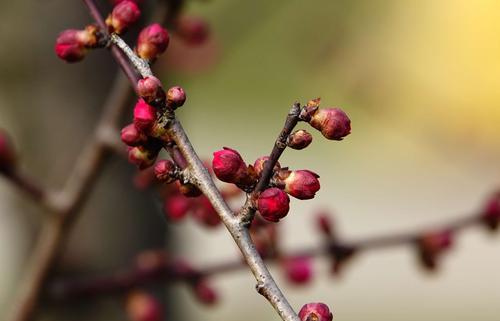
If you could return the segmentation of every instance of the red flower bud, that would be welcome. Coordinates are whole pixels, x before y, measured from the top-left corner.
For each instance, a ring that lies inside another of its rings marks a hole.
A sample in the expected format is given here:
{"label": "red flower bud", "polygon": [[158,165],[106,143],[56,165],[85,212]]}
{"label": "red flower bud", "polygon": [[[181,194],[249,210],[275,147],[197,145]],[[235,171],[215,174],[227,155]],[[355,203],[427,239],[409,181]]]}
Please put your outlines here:
{"label": "red flower bud", "polygon": [[145,292],[141,291],[136,291],[128,295],[126,302],[126,308],[127,314],[130,320],[135,321],[161,321],[163,318],[162,307],[158,300],[153,296]]}
{"label": "red flower bud", "polygon": [[262,217],[269,221],[273,222],[277,222],[288,214],[289,208],[289,202],[290,200],[287,194],[278,188],[268,188],[262,192],[259,196],[257,203],[259,211]]}
{"label": "red flower bud", "polygon": [[212,167],[215,174],[221,181],[229,183],[236,183],[242,180],[246,177],[247,173],[247,167],[240,154],[235,150],[225,147],[223,149],[213,153],[214,157],[212,163]]}
{"label": "red flower bud", "polygon": [[215,290],[211,287],[204,281],[200,281],[195,285],[193,289],[196,297],[201,303],[209,305],[215,304],[217,302],[218,296]]}
{"label": "red flower bud", "polygon": [[297,170],[295,171],[287,171],[288,175],[283,179],[284,187],[285,191],[292,196],[296,198],[304,200],[314,198],[316,192],[320,189],[319,176],[313,172],[308,170]]}
{"label": "red flower bud", "polygon": [[433,232],[428,233],[422,236],[418,241],[419,255],[422,265],[427,269],[431,270],[435,269],[437,264],[437,260],[440,254],[451,247],[453,243],[453,236],[452,231],[446,230],[445,231]]}
{"label": "red flower bud", "polygon": [[332,140],[341,140],[350,133],[351,129],[350,120],[344,111],[338,108],[326,108],[324,109],[318,109],[312,116],[310,120],[311,126],[318,130],[322,133],[325,138]]}
{"label": "red flower bud", "polygon": [[172,161],[168,160],[161,160],[156,163],[156,164],[154,168],[155,175],[157,179],[166,183],[170,183],[174,181],[176,179],[175,174],[177,170],[176,166]]}
{"label": "red flower bud", "polygon": [[134,108],[134,123],[138,130],[145,130],[149,129],[153,126],[156,119],[156,112],[155,108],[146,103],[143,99],[139,99],[136,104]]}
{"label": "red flower bud", "polygon": [[175,109],[182,106],[185,103],[186,99],[186,95],[184,89],[178,86],[175,86],[170,88],[167,92],[167,103],[169,107]]}
{"label": "red flower bud", "polygon": [[165,93],[162,87],[162,85],[159,79],[153,76],[149,76],[139,80],[137,84],[137,91],[140,97],[144,99],[149,104],[163,101],[165,98]]}
{"label": "red flower bud", "polygon": [[288,146],[293,149],[300,150],[304,149],[305,148],[311,144],[313,138],[311,134],[305,130],[297,130],[289,136],[288,141]]}
{"label": "red flower bud", "polygon": [[87,52],[83,39],[84,37],[82,36],[85,31],[72,29],[68,29],[60,33],[56,41],[55,47],[55,51],[58,57],[63,60],[69,63],[72,63],[80,61],[84,58]]}
{"label": "red flower bud", "polygon": [[311,261],[309,257],[291,257],[284,260],[283,267],[287,278],[291,283],[298,284],[304,284],[309,282],[312,278],[313,274]]}
{"label": "red flower bud", "polygon": [[131,163],[136,165],[140,169],[144,169],[150,167],[154,162],[156,158],[157,154],[141,146],[137,146],[135,147],[129,147],[128,154],[128,158]]}
{"label": "red flower bud", "polygon": [[209,35],[209,26],[207,22],[203,19],[198,17],[190,17],[184,16],[177,21],[176,30],[178,34],[187,44],[195,46],[203,44],[207,39]]}
{"label": "red flower bud", "polygon": [[126,126],[121,130],[121,140],[126,144],[129,146],[136,146],[143,143],[147,140],[147,138],[145,134],[138,130],[134,124],[130,124]]}
{"label": "red flower bud", "polygon": [[174,222],[179,221],[185,217],[188,212],[190,208],[190,201],[185,196],[181,195],[172,195],[174,196],[169,196],[165,199],[163,207],[166,218]]}
{"label": "red flower bud", "polygon": [[482,220],[486,226],[492,230],[496,230],[500,224],[500,192],[497,192],[492,198],[488,200],[483,211]]}
{"label": "red flower bud", "polygon": [[299,312],[298,317],[303,321],[333,321],[333,316],[330,310],[326,304],[320,303],[308,303],[303,306]]}
{"label": "red flower bud", "polygon": [[[265,162],[269,160],[269,156],[262,156],[255,161],[253,167],[254,165],[255,174],[256,172],[257,176],[260,176],[263,170],[264,170]],[[280,169],[280,165],[279,162],[276,162],[274,169],[276,171]]]}
{"label": "red flower bud", "polygon": [[106,23],[110,30],[110,32],[114,32],[119,34],[124,31],[139,19],[141,13],[137,5],[134,1],[125,0],[118,3],[113,9],[110,15],[106,18]]}
{"label": "red flower bud", "polygon": [[14,149],[10,139],[8,135],[4,130],[0,129],[0,172],[5,172],[3,173],[9,172],[13,170],[15,166],[17,161],[16,153]]}
{"label": "red flower bud", "polygon": [[168,45],[169,41],[169,36],[168,31],[156,23],[149,26],[143,29],[140,33],[138,37],[137,48],[136,50],[139,56],[144,59],[149,61],[153,61],[163,53],[166,49]]}

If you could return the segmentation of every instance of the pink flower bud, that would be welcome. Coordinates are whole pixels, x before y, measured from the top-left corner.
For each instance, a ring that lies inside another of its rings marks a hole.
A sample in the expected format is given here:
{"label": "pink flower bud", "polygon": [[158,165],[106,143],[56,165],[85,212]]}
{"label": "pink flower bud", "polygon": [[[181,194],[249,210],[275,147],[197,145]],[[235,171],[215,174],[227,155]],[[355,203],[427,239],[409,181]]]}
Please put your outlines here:
{"label": "pink flower bud", "polygon": [[157,153],[154,153],[145,148],[141,146],[138,146],[134,147],[130,147],[128,151],[128,156],[129,162],[130,162],[135,165],[140,169],[144,169],[150,167],[154,162],[157,155]]}
{"label": "pink flower bud", "polygon": [[163,28],[159,24],[155,23],[143,29],[140,33],[138,37],[137,48],[136,50],[139,56],[145,60],[152,61],[159,57],[166,49],[168,45],[169,41],[169,35],[167,30]]}
{"label": "pink flower bud", "polygon": [[197,283],[196,284],[193,289],[196,297],[200,302],[207,305],[211,305],[216,303],[218,298],[218,296],[215,290],[206,283],[206,281],[201,281]]}
{"label": "pink flower bud", "polygon": [[129,146],[135,146],[139,145],[143,143],[147,140],[147,138],[145,134],[138,130],[134,124],[130,124],[126,126],[121,130],[121,140],[126,144]]}
{"label": "pink flower bud", "polygon": [[136,104],[134,108],[134,121],[133,119],[134,124],[138,129],[142,131],[150,129],[154,125],[156,118],[156,112],[155,108],[146,103],[143,99],[139,99]]}
{"label": "pink flower bud", "polygon": [[167,92],[167,103],[169,107],[174,109],[180,107],[185,103],[186,99],[186,95],[184,89],[178,86],[174,86],[176,87],[171,87]]}
{"label": "pink flower bud", "polygon": [[163,318],[162,308],[160,302],[153,296],[145,292],[141,291],[136,291],[128,295],[126,302],[126,308],[127,314],[130,320],[135,321],[161,321]]}
{"label": "pink flower bud", "polygon": [[488,200],[483,211],[482,220],[486,226],[492,230],[496,230],[500,224],[500,192],[498,192],[494,195]]}
{"label": "pink flower bud", "polygon": [[326,108],[324,109],[318,109],[312,116],[310,120],[311,126],[318,130],[322,133],[325,138],[332,140],[341,140],[350,133],[351,129],[350,120],[344,111],[338,108]]}
{"label": "pink flower bud", "polygon": [[17,158],[16,153],[13,146],[10,138],[4,130],[0,129],[0,172],[7,173],[13,170],[17,162]]}
{"label": "pink flower bud", "polygon": [[141,13],[137,5],[134,1],[125,0],[118,3],[113,9],[110,15],[106,18],[106,23],[110,30],[110,32],[114,32],[120,34],[128,28],[139,19]]}
{"label": "pink flower bud", "polygon": [[155,165],[154,170],[156,178],[161,181],[166,183],[170,183],[174,181],[176,178],[175,173],[177,172],[177,168],[176,166],[172,161],[168,160],[159,160]]}
{"label": "pink flower bud", "polygon": [[284,271],[287,278],[291,283],[298,284],[304,284],[309,282],[312,278],[313,274],[311,261],[309,257],[289,257],[291,258],[286,258],[283,264]]}
{"label": "pink flower bud", "polygon": [[330,310],[326,304],[320,303],[308,303],[302,307],[298,315],[301,321],[333,321],[333,316]]}
{"label": "pink flower bud", "polygon": [[[269,156],[262,156],[255,161],[253,166],[257,176],[260,176],[263,170],[264,170],[265,162],[269,160]],[[280,169],[280,165],[279,162],[276,162],[274,169],[276,171]]]}
{"label": "pink flower bud", "polygon": [[273,222],[277,222],[288,214],[289,208],[289,202],[290,200],[287,194],[280,189],[273,187],[265,190],[260,194],[257,202],[258,210],[262,217],[269,221]]}
{"label": "pink flower bud", "polygon": [[163,208],[166,218],[174,222],[180,221],[185,217],[188,212],[190,208],[190,201],[185,196],[181,195],[172,195],[174,196],[169,196],[165,199]]}
{"label": "pink flower bud", "polygon": [[229,183],[236,183],[243,179],[247,174],[247,167],[240,154],[235,150],[225,147],[223,149],[218,151],[213,154],[214,156],[212,163],[212,167],[215,174],[221,181]]}
{"label": "pink flower bud", "polygon": [[159,79],[153,76],[150,76],[139,80],[137,84],[137,91],[140,97],[144,99],[148,104],[164,101],[165,97],[165,93],[163,90],[162,85]]}
{"label": "pink flower bud", "polygon": [[69,29],[60,33],[56,41],[55,47],[55,51],[58,57],[63,60],[69,63],[72,63],[80,61],[86,56],[87,50],[82,39],[82,30]]}
{"label": "pink flower bud", "polygon": [[304,149],[305,148],[311,144],[313,138],[311,134],[305,130],[297,130],[289,136],[288,142],[288,146],[293,149],[300,150]]}
{"label": "pink flower bud", "polygon": [[207,22],[203,19],[198,17],[184,16],[177,21],[176,30],[181,39],[188,44],[194,46],[203,44],[207,39],[209,35],[209,26]]}
{"label": "pink flower bud", "polygon": [[290,173],[281,181],[284,183],[284,188],[287,193],[296,198],[304,200],[314,198],[316,192],[320,189],[319,176],[313,172],[308,170],[298,170],[294,171],[285,171]]}

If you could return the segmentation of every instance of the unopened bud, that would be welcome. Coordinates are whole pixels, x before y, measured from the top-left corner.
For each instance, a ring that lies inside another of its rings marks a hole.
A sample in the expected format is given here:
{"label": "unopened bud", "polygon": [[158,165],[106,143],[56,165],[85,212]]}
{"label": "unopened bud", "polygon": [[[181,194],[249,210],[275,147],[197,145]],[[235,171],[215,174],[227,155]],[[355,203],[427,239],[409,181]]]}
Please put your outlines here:
{"label": "unopened bud", "polygon": [[341,140],[350,133],[351,129],[351,123],[349,118],[345,112],[338,108],[324,108],[320,109],[317,109],[311,118],[309,122],[311,126],[318,130],[322,133],[325,138],[332,140]]}
{"label": "unopened bud", "polygon": [[282,170],[278,176],[278,180],[284,185],[284,189],[287,193],[296,198],[304,200],[307,199],[312,199],[320,188],[320,184],[318,179],[319,175],[311,171],[307,170],[295,170],[297,171]]}
{"label": "unopened bud", "polygon": [[163,318],[162,308],[160,303],[155,297],[148,293],[141,291],[136,291],[128,295],[126,302],[126,309],[128,317],[132,321],[161,321]]}
{"label": "unopened bud", "polygon": [[136,165],[139,169],[144,169],[149,167],[152,166],[156,158],[157,154],[157,153],[154,152],[147,149],[142,146],[137,146],[133,147],[130,147],[128,151],[128,158],[131,163]]}
{"label": "unopened bud", "polygon": [[106,18],[106,23],[110,30],[110,32],[114,32],[119,34],[123,32],[139,19],[141,13],[139,8],[135,2],[129,0],[125,0],[118,3],[113,9],[110,15]]}
{"label": "unopened bud", "polygon": [[262,217],[269,221],[273,222],[277,222],[288,214],[289,210],[289,202],[290,200],[287,194],[280,189],[273,187],[265,190],[260,194],[257,202],[258,210]]}
{"label": "unopened bud", "polygon": [[430,270],[434,270],[437,265],[437,259],[443,252],[451,247],[453,243],[453,236],[452,231],[446,230],[445,231],[433,232],[428,233],[420,237],[418,241],[419,256],[422,264],[426,269]]}
{"label": "unopened bud", "polygon": [[240,154],[235,150],[225,147],[223,149],[213,153],[214,157],[212,163],[212,167],[215,174],[221,181],[229,183],[236,183],[243,179],[247,174],[247,167]]}
{"label": "unopened bud", "polygon": [[16,165],[17,159],[15,150],[13,146],[10,138],[4,130],[0,129],[0,172],[7,173],[13,170]]}
{"label": "unopened bud", "polygon": [[153,104],[160,103],[165,100],[165,93],[162,87],[162,85],[159,79],[153,76],[149,76],[139,80],[137,84],[137,91],[140,97],[144,99],[148,104]]}
{"label": "unopened bud", "polygon": [[147,138],[145,134],[138,130],[134,124],[130,124],[126,126],[121,130],[121,140],[126,144],[129,146],[135,146],[139,145],[143,143],[147,140]]}
{"label": "unopened bud", "polygon": [[183,41],[190,45],[194,46],[203,44],[207,39],[209,35],[209,26],[207,22],[203,19],[198,17],[185,16],[178,19],[176,27],[176,31]]}
{"label": "unopened bud", "polygon": [[[253,166],[257,176],[260,176],[263,170],[264,170],[265,164],[269,159],[269,156],[262,156],[255,161]],[[275,166],[274,167],[274,171],[276,171],[280,169],[281,168],[279,162],[276,162]]]}
{"label": "unopened bud", "polygon": [[330,311],[329,307],[325,304],[321,303],[308,303],[301,308],[298,315],[301,321],[333,321],[333,315]]}
{"label": "unopened bud", "polygon": [[81,36],[82,30],[69,29],[60,33],[56,41],[55,47],[55,51],[58,57],[63,60],[69,63],[72,63],[80,61],[84,58],[87,52],[87,48],[85,47]]}
{"label": "unopened bud", "polygon": [[185,196],[181,195],[173,195],[167,197],[164,202],[164,206],[163,207],[165,215],[168,219],[174,222],[180,221],[185,217],[188,212],[190,208],[190,201]]}
{"label": "unopened bud", "polygon": [[293,149],[300,150],[305,148],[311,144],[313,138],[311,134],[305,130],[297,130],[289,136],[288,141],[288,146]]}
{"label": "unopened bud", "polygon": [[145,60],[152,61],[159,57],[166,49],[168,45],[169,41],[169,35],[167,30],[160,25],[156,23],[149,26],[143,29],[140,33],[138,37],[137,48],[136,50],[139,56]]}
{"label": "unopened bud", "polygon": [[139,99],[136,104],[134,108],[134,117],[133,121],[135,125],[139,130],[144,131],[150,129],[154,124],[156,120],[156,109],[150,105],[146,103],[143,99]]}
{"label": "unopened bud", "polygon": [[194,289],[193,289],[196,297],[199,301],[200,302],[207,305],[211,305],[216,303],[218,298],[218,296],[216,292],[212,287],[208,285],[206,281],[201,281],[195,284]]}
{"label": "unopened bud", "polygon": [[170,88],[167,92],[167,104],[170,108],[175,109],[182,106],[185,103],[186,99],[186,95],[184,89],[178,86],[175,86]]}
{"label": "unopened bud", "polygon": [[154,170],[156,178],[161,181],[166,183],[170,183],[174,181],[176,178],[177,167],[172,161],[168,160],[159,160],[155,165]]}
{"label": "unopened bud", "polygon": [[309,257],[300,256],[298,257],[290,257],[285,259],[283,263],[283,267],[287,278],[291,283],[299,285],[300,284],[306,284],[312,279],[313,273],[311,261]]}

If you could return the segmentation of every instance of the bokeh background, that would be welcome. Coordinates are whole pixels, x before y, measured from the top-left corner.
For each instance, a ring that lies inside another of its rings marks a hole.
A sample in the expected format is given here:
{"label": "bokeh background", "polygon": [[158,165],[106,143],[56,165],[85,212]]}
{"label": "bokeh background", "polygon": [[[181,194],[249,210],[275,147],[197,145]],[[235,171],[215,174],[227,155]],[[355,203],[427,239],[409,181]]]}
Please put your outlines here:
{"label": "bokeh background", "polygon": [[[254,1],[214,0],[189,2],[184,13],[204,17],[211,25],[211,38],[201,47],[191,48],[174,39],[166,56],[158,63],[157,70],[167,84],[184,86],[188,94],[188,103],[178,113],[199,153],[209,158],[212,152],[225,145],[237,149],[249,163],[269,151],[291,103],[321,97],[324,105],[341,106],[352,118],[353,132],[342,142],[325,141],[318,133],[307,151],[287,151],[281,162],[293,168],[308,168],[321,174],[322,189],[313,201],[292,201],[292,212],[282,224],[284,248],[318,244],[320,240],[314,229],[313,218],[316,210],[330,208],[344,236],[352,239],[426,226],[478,210],[486,197],[500,185],[500,2],[491,0],[393,1],[296,0]],[[22,155],[23,167],[46,186],[61,186],[94,125],[116,69],[112,59],[104,52],[94,52],[78,65],[62,64],[53,53],[54,40],[60,30],[87,24],[90,19],[80,1],[3,1],[0,20],[0,124],[11,133]],[[415,253],[406,248],[369,253],[356,259],[339,279],[331,276],[327,261],[315,260],[315,279],[309,286],[288,286],[277,267],[273,270],[295,308],[308,301],[323,301],[333,307],[337,320],[441,320],[497,321],[500,296],[500,239],[478,230],[464,232],[436,275],[425,274],[416,264]],[[131,182],[134,169],[118,157],[109,162],[76,227],[63,260],[62,272],[90,274],[111,271],[131,261],[138,250],[166,245],[174,252],[200,265],[237,257],[237,251],[223,228],[208,231],[190,222],[168,227],[162,218],[159,200],[153,193],[136,191]],[[0,312],[7,312],[42,220],[41,212],[2,179],[0,189]],[[199,305],[184,286],[170,287],[167,296],[169,319],[192,320],[278,320],[272,309],[254,290],[254,279],[246,270],[214,278],[212,282],[222,296],[219,304],[209,308]],[[124,320],[120,298],[101,298],[60,308],[46,304],[40,320]]]}

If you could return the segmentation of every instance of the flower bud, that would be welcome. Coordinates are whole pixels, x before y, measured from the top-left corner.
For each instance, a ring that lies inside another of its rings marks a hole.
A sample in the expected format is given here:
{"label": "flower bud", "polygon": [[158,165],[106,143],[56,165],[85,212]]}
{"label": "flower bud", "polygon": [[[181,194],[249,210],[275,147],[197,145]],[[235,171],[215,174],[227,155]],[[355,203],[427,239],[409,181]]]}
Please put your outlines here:
{"label": "flower bud", "polygon": [[198,17],[185,16],[177,20],[176,31],[183,41],[190,45],[195,46],[203,44],[207,39],[209,35],[209,26],[207,22],[203,19]]}
{"label": "flower bud", "polygon": [[288,214],[289,208],[289,202],[290,200],[287,194],[280,189],[273,187],[265,190],[260,194],[257,202],[258,210],[262,217],[269,221],[273,222],[277,222]]}
{"label": "flower bud", "polygon": [[134,108],[134,117],[133,121],[135,126],[142,131],[150,129],[154,125],[156,118],[156,112],[155,108],[148,104],[142,99],[139,99],[136,104]]}
{"label": "flower bud", "polygon": [[161,321],[163,318],[162,308],[160,302],[153,296],[145,292],[141,291],[136,291],[128,295],[126,302],[126,308],[127,314],[130,320],[135,321]]}
{"label": "flower bud", "polygon": [[288,146],[293,149],[300,150],[305,148],[311,144],[312,140],[313,139],[311,134],[305,130],[297,130],[289,136],[288,141]]}
{"label": "flower bud", "polygon": [[500,192],[497,192],[492,198],[488,200],[483,211],[482,217],[481,217],[483,222],[486,226],[492,230],[496,230],[500,224]]}
{"label": "flower bud", "polygon": [[[269,160],[269,156],[263,156],[259,158],[254,162],[254,169],[258,177],[259,176],[260,176],[263,170],[264,170],[265,162]],[[280,169],[281,168],[279,162],[276,162],[275,166],[274,167],[274,171],[276,171]]]}
{"label": "flower bud", "polygon": [[183,195],[187,197],[197,197],[201,195],[202,195],[202,193],[194,184],[188,183],[181,183],[178,181],[177,180],[177,185],[179,192]]}
{"label": "flower bud", "polygon": [[172,161],[168,160],[161,160],[156,163],[156,164],[154,168],[155,175],[157,179],[161,181],[166,183],[170,183],[174,181],[176,178],[177,167],[176,166]]}
{"label": "flower bud", "polygon": [[106,24],[109,28],[110,32],[114,32],[119,34],[124,31],[139,19],[141,13],[137,5],[134,1],[124,0],[117,4],[113,9],[111,13],[106,20]]}
{"label": "flower bud", "polygon": [[326,304],[320,303],[308,303],[303,306],[299,312],[298,317],[303,321],[333,321],[333,316],[330,310]]}
{"label": "flower bud", "polygon": [[16,165],[17,160],[16,153],[11,142],[11,140],[8,135],[4,130],[0,129],[0,172],[6,173],[12,171]]}
{"label": "flower bud", "polygon": [[341,140],[350,133],[351,129],[350,120],[344,111],[338,108],[326,108],[322,109],[317,109],[315,113],[312,116],[309,122],[311,126],[318,130],[322,133],[325,138],[332,140]]}
{"label": "flower bud", "polygon": [[440,254],[447,250],[452,246],[453,242],[453,236],[452,231],[446,230],[445,231],[431,232],[421,236],[418,242],[419,257],[422,264],[426,269],[430,270],[434,270],[437,265],[437,260]]}
{"label": "flower bud", "polygon": [[137,129],[137,128],[134,124],[130,124],[126,126],[121,130],[121,139],[123,142],[129,146],[136,146],[141,144],[145,142],[147,139],[146,135]]}
{"label": "flower bud", "polygon": [[174,196],[169,196],[165,199],[163,208],[166,218],[171,221],[176,222],[181,220],[185,217],[188,212],[190,208],[190,201],[185,196],[181,195],[172,195]]}
{"label": "flower bud", "polygon": [[206,281],[201,281],[197,283],[196,284],[193,289],[196,297],[200,302],[207,305],[211,305],[216,303],[218,298],[218,296],[215,290],[206,283]]}
{"label": "flower bud", "polygon": [[134,147],[130,147],[128,151],[128,156],[129,162],[130,162],[135,165],[141,170],[150,167],[154,162],[156,158],[157,154],[147,149],[142,146],[138,146]]}
{"label": "flower bud", "polygon": [[332,221],[329,215],[325,213],[320,213],[317,217],[317,225],[319,230],[326,236],[331,237],[334,235],[333,232],[333,226]]}
{"label": "flower bud", "polygon": [[302,170],[290,171],[281,171],[278,178],[284,185],[284,189],[287,193],[296,198],[304,200],[314,198],[316,192],[320,189],[319,176],[315,173],[311,171],[307,170]]}
{"label": "flower bud", "polygon": [[311,261],[309,257],[289,257],[291,258],[286,258],[283,264],[284,271],[287,278],[290,282],[297,285],[302,284],[308,283],[312,278],[313,273]]}
{"label": "flower bud", "polygon": [[170,108],[175,109],[182,106],[185,103],[186,99],[186,95],[184,89],[178,86],[175,86],[170,88],[167,92],[167,104]]}
{"label": "flower bud", "polygon": [[159,24],[155,23],[143,29],[140,33],[138,37],[137,47],[136,50],[138,55],[145,60],[152,61],[159,57],[166,49],[168,45],[169,41],[169,35],[167,30],[163,28]]}
{"label": "flower bud", "polygon": [[137,84],[137,91],[140,97],[144,99],[148,104],[160,103],[160,102],[164,101],[165,97],[165,93],[162,87],[162,85],[159,79],[153,76],[149,76],[139,80]]}
{"label": "flower bud", "polygon": [[243,179],[247,174],[247,167],[240,154],[235,150],[225,147],[223,149],[213,153],[214,157],[212,163],[212,167],[215,174],[221,181],[229,183],[236,183]]}
{"label": "flower bud", "polygon": [[61,32],[56,40],[55,51],[58,57],[63,60],[69,63],[72,63],[80,61],[86,56],[87,50],[82,40],[82,30],[68,29]]}

